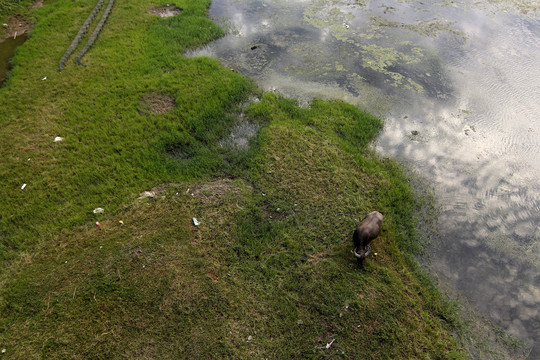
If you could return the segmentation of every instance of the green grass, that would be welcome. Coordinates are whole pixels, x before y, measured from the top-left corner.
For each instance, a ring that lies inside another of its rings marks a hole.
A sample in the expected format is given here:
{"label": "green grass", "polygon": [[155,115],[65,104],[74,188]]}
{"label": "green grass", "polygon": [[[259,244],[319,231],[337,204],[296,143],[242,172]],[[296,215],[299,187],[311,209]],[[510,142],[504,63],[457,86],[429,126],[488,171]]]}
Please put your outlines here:
{"label": "green grass", "polygon": [[[117,3],[101,36],[83,60],[86,69],[69,62],[64,71],[57,72],[58,61],[92,8],[94,2],[60,0],[32,12],[36,23],[31,39],[18,51],[12,76],[0,93],[0,182],[0,259],[0,345],[11,359],[48,358],[67,359],[138,358],[332,358],[387,359],[410,358],[439,359],[465,358],[452,334],[460,325],[453,310],[416,266],[412,256],[418,251],[413,217],[419,205],[401,168],[392,160],[379,158],[368,146],[383,126],[380,120],[344,102],[314,101],[309,108],[300,108],[294,101],[258,92],[252,82],[207,58],[185,59],[183,52],[223,35],[222,30],[207,18],[208,1],[185,1],[175,3],[184,11],[176,17],[162,20],[147,14],[152,3],[143,0]],[[352,231],[361,218],[374,209],[385,214],[383,231],[361,271],[351,253]],[[242,121],[260,128],[249,149],[230,149],[221,142]],[[173,95],[176,107],[163,114],[152,114],[140,100],[153,93]],[[137,199],[141,192],[155,188],[156,198]],[[105,214],[92,214],[95,207],[105,208]],[[202,221],[199,227],[192,226],[192,216]],[[260,98],[243,109],[250,96]],[[63,136],[65,140],[54,144],[54,136]]]}
{"label": "green grass", "polygon": [[[8,16],[13,15],[17,13],[22,11],[25,7],[29,6],[32,2],[27,0],[0,0],[0,20],[2,25],[4,23]],[[0,28],[0,36],[3,32],[3,28]]]}

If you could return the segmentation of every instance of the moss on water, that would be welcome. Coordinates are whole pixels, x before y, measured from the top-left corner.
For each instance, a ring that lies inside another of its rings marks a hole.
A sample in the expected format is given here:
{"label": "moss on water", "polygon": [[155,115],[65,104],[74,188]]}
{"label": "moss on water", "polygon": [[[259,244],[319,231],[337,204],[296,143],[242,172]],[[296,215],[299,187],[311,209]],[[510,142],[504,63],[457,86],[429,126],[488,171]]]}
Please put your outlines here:
{"label": "moss on water", "polygon": [[340,0],[333,2],[317,2],[308,6],[304,12],[304,20],[316,28],[328,30],[333,37],[353,46],[361,59],[364,68],[372,70],[385,76],[387,80],[392,86],[415,91],[420,93],[424,91],[422,85],[408,76],[396,71],[391,70],[425,62],[424,49],[417,47],[399,45],[385,46],[377,45],[369,42],[374,39],[388,38],[388,35],[381,31],[384,27],[396,27],[407,28],[425,34],[433,34],[437,31],[451,29],[449,24],[443,28],[440,24],[431,22],[413,25],[400,25],[390,22],[378,17],[372,17],[370,21],[371,25],[366,29],[362,29],[349,25],[353,23],[358,23],[357,13],[343,11],[348,5]]}

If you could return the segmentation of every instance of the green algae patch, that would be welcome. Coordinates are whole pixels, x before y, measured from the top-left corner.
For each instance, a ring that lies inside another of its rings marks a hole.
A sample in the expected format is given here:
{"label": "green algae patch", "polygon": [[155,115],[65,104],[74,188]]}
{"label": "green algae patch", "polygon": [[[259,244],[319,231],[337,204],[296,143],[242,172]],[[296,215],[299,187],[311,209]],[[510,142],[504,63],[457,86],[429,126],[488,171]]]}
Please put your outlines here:
{"label": "green algae patch", "polygon": [[[360,58],[365,69],[374,71],[384,76],[386,80],[391,86],[421,93],[424,91],[423,86],[407,74],[406,68],[418,64],[425,66],[425,50],[419,47],[414,47],[400,43],[389,46],[383,46],[370,43],[374,39],[390,39],[388,34],[381,30],[385,28],[405,28],[425,36],[435,36],[439,30],[451,30],[451,24],[443,24],[437,21],[423,22],[416,24],[405,24],[388,21],[379,17],[370,17],[369,26],[365,27],[360,25],[352,26],[350,24],[359,20],[354,13],[346,12],[346,4],[340,1],[330,2],[317,2],[308,6],[304,12],[304,21],[317,28],[326,30],[335,38],[350,45],[355,56]],[[345,67],[338,64],[335,71],[339,71]],[[312,68],[314,72],[316,68],[322,71],[322,67]],[[353,6],[362,6],[360,3]]]}

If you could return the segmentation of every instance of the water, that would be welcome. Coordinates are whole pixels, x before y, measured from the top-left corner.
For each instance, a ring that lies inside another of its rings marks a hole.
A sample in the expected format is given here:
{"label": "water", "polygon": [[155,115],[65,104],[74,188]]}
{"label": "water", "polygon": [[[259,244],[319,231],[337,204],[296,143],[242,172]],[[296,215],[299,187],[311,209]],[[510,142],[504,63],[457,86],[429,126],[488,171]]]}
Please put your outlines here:
{"label": "water", "polygon": [[405,0],[376,1],[340,0],[214,0],[210,12],[215,19],[230,29],[230,35],[190,54],[219,57],[225,65],[255,78],[261,87],[293,97],[307,105],[312,97],[343,99],[386,118],[386,126],[377,146],[380,151],[413,165],[427,178],[433,180],[442,206],[440,234],[431,247],[433,271],[441,281],[467,297],[473,305],[532,348],[529,358],[540,359],[540,181],[540,44],[540,4],[535,0],[447,0],[428,2]]}
{"label": "water", "polygon": [[7,79],[10,68],[10,62],[15,53],[16,48],[21,45],[25,42],[27,38],[27,34],[23,34],[15,38],[11,37],[7,39],[0,41],[0,88]]}

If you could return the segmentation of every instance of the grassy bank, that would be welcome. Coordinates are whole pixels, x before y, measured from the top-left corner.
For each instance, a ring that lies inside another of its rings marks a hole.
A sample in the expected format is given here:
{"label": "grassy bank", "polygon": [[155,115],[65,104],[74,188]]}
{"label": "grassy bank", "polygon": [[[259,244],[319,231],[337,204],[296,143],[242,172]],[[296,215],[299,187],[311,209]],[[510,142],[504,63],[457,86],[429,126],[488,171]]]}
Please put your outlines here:
{"label": "grassy bank", "polygon": [[[95,2],[59,0],[31,13],[37,24],[26,44],[18,50],[10,80],[0,91],[1,153],[0,181],[0,262],[0,345],[12,359],[47,358],[367,358],[464,358],[451,334],[457,324],[452,312],[425,278],[418,273],[411,259],[416,247],[413,214],[418,205],[399,166],[390,159],[379,159],[368,146],[383,126],[379,120],[345,103],[315,101],[308,110],[274,94],[260,94],[249,80],[207,58],[185,59],[183,52],[224,34],[207,16],[208,0],[176,2],[182,13],[166,20],[149,14],[150,6],[161,4],[146,1],[118,2],[97,42],[83,60],[87,68],[69,62],[62,72],[56,72],[59,60]],[[383,230],[364,269],[359,270],[350,252],[352,231],[361,217],[375,208],[386,215]],[[153,189],[152,196],[139,198],[139,193]],[[101,214],[92,213],[97,206],[106,210]],[[202,222],[194,227],[192,217]]]}

